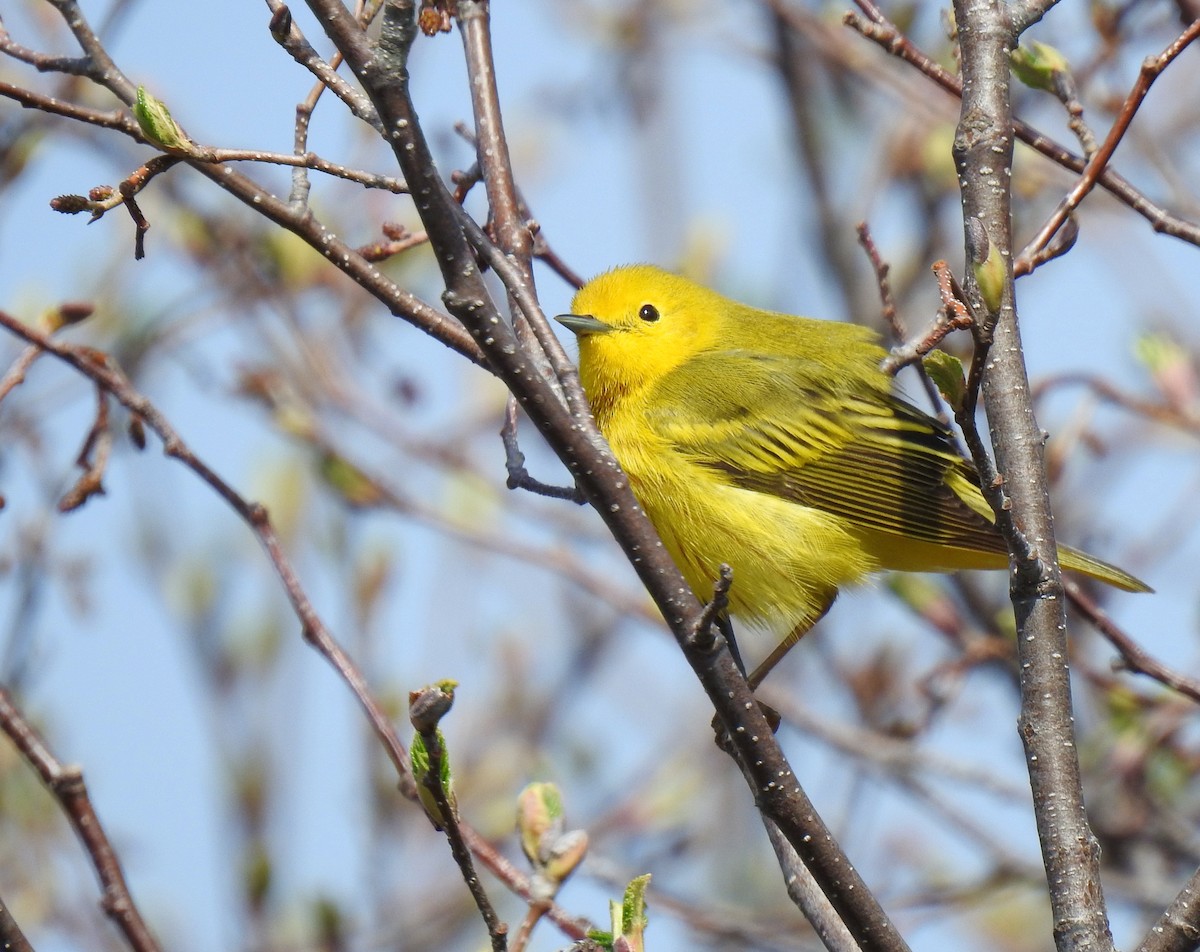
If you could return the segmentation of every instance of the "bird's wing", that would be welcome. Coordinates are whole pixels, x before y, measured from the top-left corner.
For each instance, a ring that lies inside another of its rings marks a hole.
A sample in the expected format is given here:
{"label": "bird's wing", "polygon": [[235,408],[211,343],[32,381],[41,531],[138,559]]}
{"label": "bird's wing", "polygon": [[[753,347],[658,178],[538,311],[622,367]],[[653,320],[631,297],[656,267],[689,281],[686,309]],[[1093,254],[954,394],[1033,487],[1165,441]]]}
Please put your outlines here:
{"label": "bird's wing", "polygon": [[989,516],[974,469],[956,452],[951,434],[943,425],[891,393],[886,378],[868,371],[847,376],[822,360],[742,351],[725,351],[696,357],[685,368],[663,377],[648,401],[648,424],[691,461],[723,473],[732,484],[828,512],[864,528],[950,547],[1002,554],[1007,551]]}

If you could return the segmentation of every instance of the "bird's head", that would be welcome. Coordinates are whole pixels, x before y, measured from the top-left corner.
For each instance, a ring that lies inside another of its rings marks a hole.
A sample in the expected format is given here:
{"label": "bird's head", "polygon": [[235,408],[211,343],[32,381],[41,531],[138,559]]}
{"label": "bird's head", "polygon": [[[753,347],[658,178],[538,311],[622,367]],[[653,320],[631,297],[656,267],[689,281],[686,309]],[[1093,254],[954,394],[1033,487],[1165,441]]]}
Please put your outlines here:
{"label": "bird's head", "polygon": [[576,293],[570,314],[559,315],[556,319],[578,336],[581,379],[590,399],[609,399],[650,386],[695,355],[713,346],[717,339],[722,305],[726,299],[689,280],[648,264],[619,267],[589,281]]}

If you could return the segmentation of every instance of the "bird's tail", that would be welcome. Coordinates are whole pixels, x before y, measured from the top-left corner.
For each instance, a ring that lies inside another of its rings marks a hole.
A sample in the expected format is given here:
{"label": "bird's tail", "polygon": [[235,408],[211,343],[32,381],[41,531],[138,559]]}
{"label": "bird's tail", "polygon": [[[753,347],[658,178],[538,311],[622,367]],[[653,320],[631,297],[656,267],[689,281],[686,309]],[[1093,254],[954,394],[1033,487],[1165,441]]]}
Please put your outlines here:
{"label": "bird's tail", "polygon": [[1063,568],[1078,572],[1123,590],[1131,592],[1153,592],[1152,588],[1141,580],[1117,567],[1070,546],[1058,545],[1059,562]]}

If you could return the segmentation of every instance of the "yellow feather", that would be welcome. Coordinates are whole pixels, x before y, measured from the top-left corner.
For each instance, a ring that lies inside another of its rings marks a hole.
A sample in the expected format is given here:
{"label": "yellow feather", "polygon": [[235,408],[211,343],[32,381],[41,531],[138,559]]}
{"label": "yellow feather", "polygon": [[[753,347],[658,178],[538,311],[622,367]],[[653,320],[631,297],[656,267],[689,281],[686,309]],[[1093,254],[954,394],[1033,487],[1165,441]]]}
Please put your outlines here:
{"label": "yellow feather", "polygon": [[[950,434],[939,422],[898,397],[879,365],[885,353],[869,329],[753,309],[659,268],[641,265],[618,268],[594,279],[577,292],[571,314],[559,317],[579,338],[581,379],[598,424],[629,477],[632,488],[690,585],[702,596],[710,590],[723,561],[735,570],[729,602],[733,615],[792,634],[772,657],[777,657],[825,612],[840,589],[880,570],[929,571],[1007,567],[1007,553],[970,463],[960,457]],[[1059,547],[1062,565],[1128,591],[1150,591],[1139,579],[1075,549]]]}

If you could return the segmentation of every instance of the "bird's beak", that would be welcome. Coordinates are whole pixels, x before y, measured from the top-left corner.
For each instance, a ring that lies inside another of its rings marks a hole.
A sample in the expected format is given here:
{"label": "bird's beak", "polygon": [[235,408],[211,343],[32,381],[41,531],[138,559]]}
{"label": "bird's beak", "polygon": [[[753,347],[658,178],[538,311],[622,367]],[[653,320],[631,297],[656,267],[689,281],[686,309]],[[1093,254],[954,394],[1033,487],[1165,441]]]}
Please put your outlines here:
{"label": "bird's beak", "polygon": [[554,319],[578,336],[586,336],[592,334],[611,332],[614,328],[589,315],[563,314],[555,317]]}

